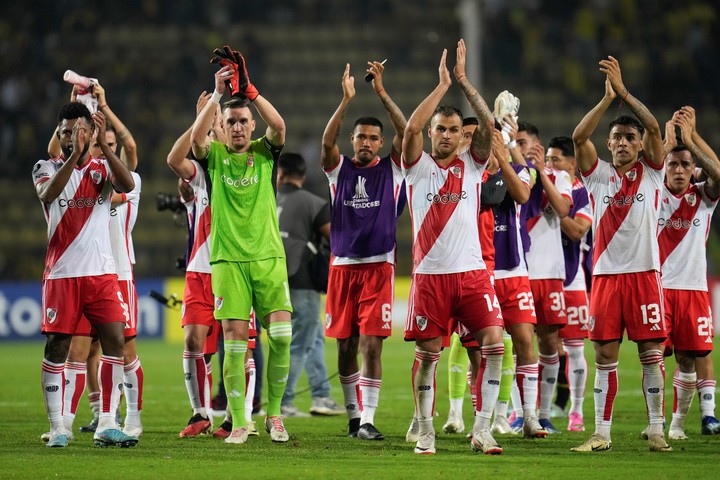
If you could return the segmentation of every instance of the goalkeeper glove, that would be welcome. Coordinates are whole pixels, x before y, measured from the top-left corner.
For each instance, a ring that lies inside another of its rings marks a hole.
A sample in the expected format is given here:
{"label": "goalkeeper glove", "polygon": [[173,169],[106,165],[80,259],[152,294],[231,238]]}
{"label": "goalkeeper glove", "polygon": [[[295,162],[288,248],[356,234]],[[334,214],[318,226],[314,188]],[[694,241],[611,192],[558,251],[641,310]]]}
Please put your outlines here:
{"label": "goalkeeper glove", "polygon": [[218,64],[224,67],[228,66],[232,67],[232,76],[228,79],[225,80],[225,84],[230,90],[232,96],[243,96],[240,87],[239,66],[236,60],[236,56],[229,46],[226,45],[221,48],[214,49],[213,52],[216,56],[212,58],[210,62],[213,63]]}
{"label": "goalkeeper glove", "polygon": [[253,101],[256,99],[259,94],[257,89],[250,81],[246,66],[245,60],[241,53],[237,51],[233,51],[239,72],[239,80],[240,90],[248,100]]}

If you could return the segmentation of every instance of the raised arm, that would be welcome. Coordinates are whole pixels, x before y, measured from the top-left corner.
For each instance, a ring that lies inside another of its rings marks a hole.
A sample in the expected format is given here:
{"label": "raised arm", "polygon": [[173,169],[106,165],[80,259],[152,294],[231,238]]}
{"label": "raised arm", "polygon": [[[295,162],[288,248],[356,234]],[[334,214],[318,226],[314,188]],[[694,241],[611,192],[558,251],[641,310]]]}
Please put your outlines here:
{"label": "raised arm", "polygon": [[232,66],[228,65],[218,70],[214,75],[215,81],[215,90],[207,103],[197,117],[192,127],[191,140],[193,155],[198,159],[205,159],[209,153],[210,141],[208,134],[213,125],[214,119],[218,105],[226,89],[225,81],[234,75],[234,70]]}
{"label": "raised arm", "polygon": [[135,171],[138,164],[137,148],[135,140],[129,130],[115,114],[109,106],[104,88],[99,84],[93,85],[93,95],[97,97],[98,103],[98,110],[102,112],[105,116],[110,125],[112,125],[118,138],[122,143],[121,158],[126,164],[131,171]]}
{"label": "raised arm", "polygon": [[[56,158],[60,157],[62,153],[61,146],[59,139],[59,132],[58,127],[52,134],[48,144],[48,153],[50,158]],[[81,87],[74,85],[71,91],[70,102],[74,102],[77,101],[77,94]]]}
{"label": "raised arm", "polygon": [[478,120],[478,127],[475,131],[470,145],[470,149],[477,159],[484,160],[488,158],[492,147],[492,140],[494,128],[494,118],[485,101],[468,79],[465,72],[466,54],[466,48],[463,38],[458,43],[456,54],[456,64],[454,68],[454,72],[455,76],[474,112]]}
{"label": "raised arm", "polygon": [[281,147],[285,145],[286,128],[284,120],[271,103],[262,95],[258,95],[252,102],[259,115],[267,125],[265,136],[271,144],[277,147]]}
{"label": "raised arm", "polygon": [[414,165],[420,158],[423,148],[423,134],[425,126],[430,119],[434,111],[449,88],[451,81],[450,75],[446,65],[447,49],[444,49],[441,58],[439,68],[439,82],[435,89],[425,98],[415,110],[408,120],[403,138],[402,156],[404,164],[408,167]]}
{"label": "raised arm", "polygon": [[368,62],[369,67],[366,71],[373,76],[372,84],[375,91],[383,105],[395,130],[395,134],[392,142],[391,153],[394,158],[399,160],[402,152],[402,142],[407,122],[402,112],[394,102],[384,88],[382,77],[384,66],[381,62],[373,61],[375,62]]}
{"label": "raised arm", "polygon": [[322,137],[321,162],[323,169],[327,170],[331,170],[337,166],[340,160],[340,151],[337,142],[344,117],[350,102],[355,95],[354,77],[350,75],[350,64],[347,63],[341,81],[343,92],[343,97],[338,107],[331,117],[327,124]]}
{"label": "raised arm", "polygon": [[86,122],[79,119],[72,129],[66,128],[57,130],[60,136],[71,136],[72,140],[72,152],[69,158],[67,158],[59,170],[51,177],[47,180],[36,185],[36,192],[40,200],[46,204],[50,204],[60,195],[67,184],[74,169],[81,158],[82,154],[86,147],[91,141],[92,134]]}
{"label": "raised arm", "polygon": [[106,118],[102,112],[99,111],[92,115],[97,131],[97,141],[108,163],[110,169],[113,175],[113,185],[116,191],[123,193],[127,193],[131,191],[135,188],[135,183],[130,171],[125,164],[108,145],[106,139]]}
{"label": "raised arm", "polygon": [[507,191],[512,199],[519,204],[524,204],[529,200],[530,194],[530,186],[521,180],[514,169],[508,161],[509,155],[504,143],[504,140],[500,131],[493,129],[492,150],[495,157],[498,161],[499,165],[504,181],[507,186]]}
{"label": "raised arm", "polygon": [[571,206],[571,201],[559,193],[553,181],[546,172],[545,161],[545,153],[544,148],[538,141],[529,153],[529,157],[536,169],[544,191],[549,203],[560,219],[568,216]]}
{"label": "raised arm", "polygon": [[616,97],[616,93],[613,89],[609,80],[606,76],[605,85],[605,93],[602,99],[594,108],[587,113],[576,127],[572,135],[577,163],[581,172],[586,173],[592,168],[598,157],[596,148],[590,139],[604,113]]}
{"label": "raised arm", "polygon": [[687,146],[699,167],[700,166],[707,176],[707,193],[716,199],[720,194],[720,162],[715,154],[699,135],[695,128],[696,122],[694,109],[690,107],[683,107],[680,111],[676,112],[673,118],[675,122],[680,128],[681,135],[683,143]]}
{"label": "raised arm", "polygon": [[661,129],[656,119],[645,105],[632,95],[628,91],[623,82],[619,63],[613,56],[608,56],[608,60],[600,60],[600,71],[606,74],[611,84],[613,89],[622,99],[644,127],[645,131],[643,138],[643,148],[652,163],[658,168],[662,166],[664,161]]}
{"label": "raised arm", "polygon": [[560,224],[562,232],[569,237],[573,242],[580,242],[591,226],[591,222],[587,218],[581,217],[573,217],[569,216],[562,218]]}

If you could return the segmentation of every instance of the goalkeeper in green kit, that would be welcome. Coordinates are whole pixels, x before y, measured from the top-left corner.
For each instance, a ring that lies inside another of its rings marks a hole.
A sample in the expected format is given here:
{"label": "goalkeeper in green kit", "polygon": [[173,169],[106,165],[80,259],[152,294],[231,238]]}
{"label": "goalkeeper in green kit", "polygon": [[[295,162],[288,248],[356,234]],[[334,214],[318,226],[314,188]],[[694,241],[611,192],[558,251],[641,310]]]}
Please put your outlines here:
{"label": "goalkeeper in green kit", "polygon": [[[227,46],[213,51],[217,56],[210,61],[222,66],[215,74],[215,90],[210,100],[197,117],[192,130],[192,152],[206,170],[212,185],[210,201],[212,209],[210,243],[213,294],[215,299],[215,318],[222,323],[225,345],[223,376],[234,428],[225,442],[241,444],[247,442],[248,430],[245,419],[245,373],[244,364],[248,341],[248,324],[252,307],[268,331],[269,351],[267,364],[268,404],[265,427],[274,442],[288,442],[289,436],[284,427],[280,407],[289,371],[291,334],[291,307],[284,249],[279,232],[274,189],[272,182],[272,169],[285,141],[285,124],[278,112],[257,90],[248,77],[245,61],[241,54]],[[222,106],[222,124],[226,139],[225,144],[208,139],[217,105],[227,89],[233,97]],[[250,104],[268,126],[264,136],[255,140],[251,138],[256,125]]]}

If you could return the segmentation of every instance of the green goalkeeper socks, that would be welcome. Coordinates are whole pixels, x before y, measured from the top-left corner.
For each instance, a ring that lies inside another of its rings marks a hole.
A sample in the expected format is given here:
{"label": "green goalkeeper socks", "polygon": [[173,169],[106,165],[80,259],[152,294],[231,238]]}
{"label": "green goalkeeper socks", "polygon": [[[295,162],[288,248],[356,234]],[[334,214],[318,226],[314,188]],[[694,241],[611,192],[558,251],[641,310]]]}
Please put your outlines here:
{"label": "green goalkeeper socks", "polygon": [[245,364],[245,358],[247,350],[248,342],[241,340],[225,340],[224,345],[224,349],[225,355],[223,367],[223,375],[229,408],[233,419],[233,429],[246,425],[245,414],[245,395],[246,387]]}
{"label": "green goalkeeper socks", "polygon": [[267,366],[268,401],[267,416],[277,416],[281,415],[281,401],[285,391],[290,367],[290,347],[292,335],[292,331],[291,322],[275,322],[268,325],[267,329],[268,333],[269,352]]}
{"label": "green goalkeeper socks", "polygon": [[454,333],[451,337],[450,351],[448,361],[448,389],[449,399],[463,399],[466,391],[468,363],[468,357],[465,349],[462,345],[459,336]]}

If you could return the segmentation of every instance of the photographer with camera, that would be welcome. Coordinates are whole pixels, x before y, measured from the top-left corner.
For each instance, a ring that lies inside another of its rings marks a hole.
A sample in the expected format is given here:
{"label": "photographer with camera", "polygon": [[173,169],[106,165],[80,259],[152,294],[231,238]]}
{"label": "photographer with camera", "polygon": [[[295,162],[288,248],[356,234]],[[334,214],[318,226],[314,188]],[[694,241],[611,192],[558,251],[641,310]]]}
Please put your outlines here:
{"label": "photographer with camera", "polygon": [[[330,208],[327,201],[303,189],[306,176],[306,162],[299,153],[284,153],[278,158],[277,197],[277,209],[280,232],[286,255],[290,295],[294,310],[292,316],[293,329],[290,350],[290,371],[280,410],[285,417],[304,416],[294,405],[295,388],[304,368],[310,385],[312,398],[311,415],[339,415],[345,412],[330,396],[330,389],[324,355],[325,338],[323,325],[320,321],[320,292],[327,289],[327,262],[324,270],[324,278],[313,278],[312,263],[316,260],[326,263],[329,257],[320,252],[322,239],[330,240]],[[319,284],[324,279],[324,287]]]}

